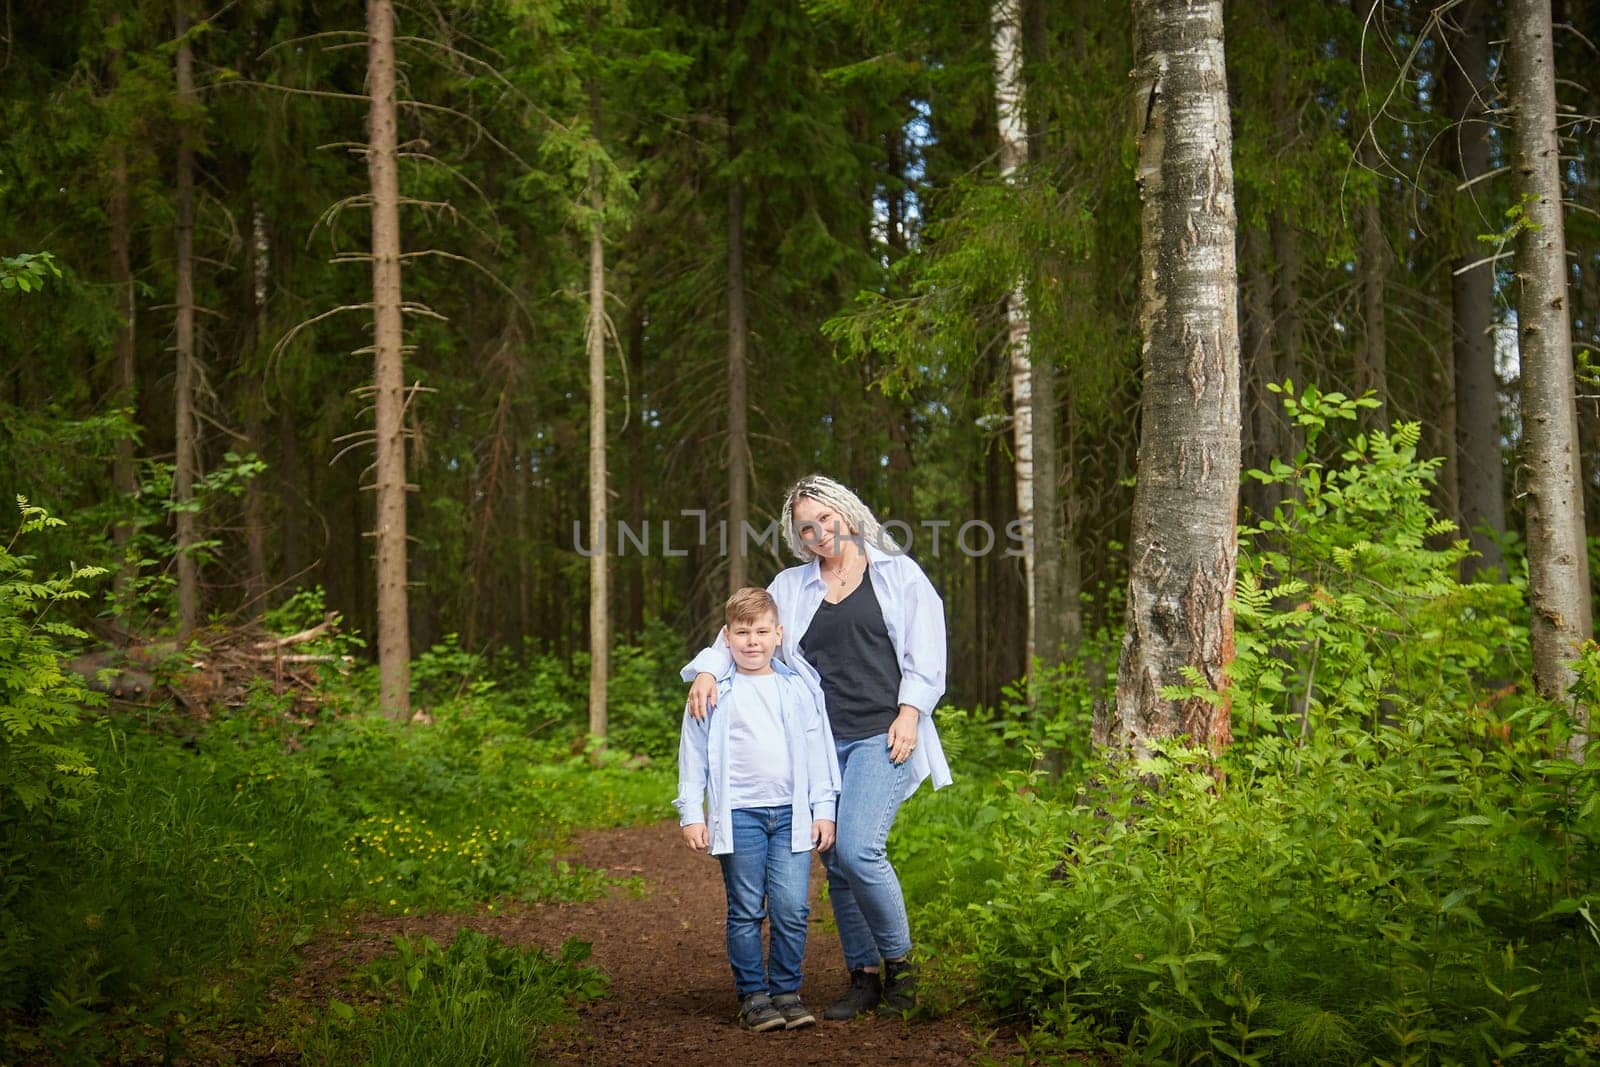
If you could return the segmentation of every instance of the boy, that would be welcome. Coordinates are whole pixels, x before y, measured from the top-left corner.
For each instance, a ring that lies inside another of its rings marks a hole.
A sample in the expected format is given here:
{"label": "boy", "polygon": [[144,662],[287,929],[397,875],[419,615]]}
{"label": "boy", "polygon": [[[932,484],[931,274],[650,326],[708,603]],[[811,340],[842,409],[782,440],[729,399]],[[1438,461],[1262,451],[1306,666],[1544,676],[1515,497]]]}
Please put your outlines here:
{"label": "boy", "polygon": [[[726,940],[743,1026],[754,1031],[801,1028],[816,1022],[799,997],[807,926],[811,851],[832,848],[838,787],[837,760],[826,717],[817,698],[800,677],[772,657],[781,637],[777,606],[767,591],[747,586],[728,598],[724,633],[732,654],[732,668],[717,682],[718,698],[713,712],[700,721],[685,711],[680,742],[680,789],[675,805],[687,846],[697,852],[711,852],[721,864],[728,902]],[[770,956],[763,967],[762,918],[770,920]]]}

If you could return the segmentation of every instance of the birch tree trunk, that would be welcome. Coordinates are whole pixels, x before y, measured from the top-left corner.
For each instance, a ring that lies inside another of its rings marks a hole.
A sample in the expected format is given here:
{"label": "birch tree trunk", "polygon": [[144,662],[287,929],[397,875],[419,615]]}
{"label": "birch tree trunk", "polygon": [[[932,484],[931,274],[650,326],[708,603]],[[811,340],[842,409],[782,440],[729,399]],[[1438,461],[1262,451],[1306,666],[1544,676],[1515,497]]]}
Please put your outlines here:
{"label": "birch tree trunk", "polygon": [[[1451,285],[1458,507],[1462,526],[1477,557],[1462,561],[1464,578],[1486,569],[1503,569],[1504,563],[1497,538],[1506,528],[1498,382],[1494,365],[1493,266],[1485,262],[1466,270],[1467,265],[1483,258],[1476,234],[1489,226],[1469,205],[1488,194],[1482,184],[1470,185],[1460,204]],[[1483,0],[1466,0],[1461,13],[1462,33],[1451,42],[1451,55],[1445,59],[1445,80],[1449,111],[1459,123],[1452,136],[1462,182],[1474,182],[1491,170],[1487,109],[1489,62]]]}
{"label": "birch tree trunk", "polygon": [[[1564,699],[1575,677],[1570,664],[1580,644],[1591,636],[1591,613],[1576,422],[1575,386],[1569,321],[1550,0],[1510,0],[1506,9],[1514,190],[1525,207],[1527,226],[1518,233],[1515,254],[1520,291],[1517,304],[1527,502],[1528,550],[1535,688],[1546,698]],[[1576,709],[1583,727],[1572,743],[1572,754],[1580,759],[1586,742],[1587,708]]]}
{"label": "birch tree trunk", "polygon": [[371,190],[376,448],[376,506],[378,641],[381,707],[386,714],[402,720],[409,716],[409,629],[407,580],[405,407],[397,138],[393,0],[367,0],[369,51],[368,90],[370,97],[368,165]]}
{"label": "birch tree trunk", "polygon": [[[605,268],[603,234],[603,197],[599,164],[591,162],[588,179],[591,215],[589,258],[589,313],[586,333],[590,400],[588,473],[589,489],[589,524],[593,540],[589,577],[590,611],[589,733],[592,739],[603,745],[608,732],[607,693],[608,689],[610,630],[607,519],[607,464],[605,353]],[[599,137],[599,105],[598,86],[590,84],[593,136]]]}
{"label": "birch tree trunk", "polygon": [[185,641],[198,625],[199,603],[197,563],[192,552],[197,541],[197,518],[193,511],[196,470],[196,429],[193,407],[194,390],[195,314],[193,251],[194,179],[193,113],[198,105],[193,82],[193,54],[188,38],[189,24],[186,0],[176,0],[175,21],[178,44],[176,63],[176,88],[180,113],[176,184],[176,309],[175,438],[176,552],[179,641]]}
{"label": "birch tree trunk", "polygon": [[[1012,402],[1015,487],[1018,517],[1026,534],[1023,555],[1027,623],[1024,660],[1031,674],[1033,659],[1042,652],[1039,630],[1039,562],[1045,551],[1039,541],[1040,530],[1036,476],[1035,375],[1030,343],[1030,321],[1024,285],[1019,278],[1007,302],[1007,346]],[[1023,13],[1021,0],[995,0],[992,9],[992,43],[1001,179],[1015,183],[1017,170],[1027,161],[1028,145],[1023,78]],[[1060,574],[1051,571],[1058,583]]]}
{"label": "birch tree trunk", "polygon": [[1195,668],[1211,691],[1223,692],[1232,652],[1240,435],[1235,218],[1221,0],[1134,0],[1135,106],[1139,131],[1137,175],[1143,208],[1140,289],[1143,379],[1137,477],[1131,524],[1131,559],[1126,628],[1118,669],[1116,706],[1095,723],[1095,740],[1144,754],[1154,739],[1182,736],[1217,750],[1231,741],[1229,701],[1214,704],[1199,696],[1175,700],[1160,695],[1164,686],[1188,685],[1182,669]]}

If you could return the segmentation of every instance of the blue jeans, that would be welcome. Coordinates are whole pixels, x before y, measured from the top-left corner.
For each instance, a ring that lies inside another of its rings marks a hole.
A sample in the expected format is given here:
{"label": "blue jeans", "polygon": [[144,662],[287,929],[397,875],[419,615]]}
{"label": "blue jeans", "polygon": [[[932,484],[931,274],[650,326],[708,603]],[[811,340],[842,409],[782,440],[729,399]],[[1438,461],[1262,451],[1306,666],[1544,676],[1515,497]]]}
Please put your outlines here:
{"label": "blue jeans", "polygon": [[[767,808],[740,808],[732,810],[733,853],[719,856],[727,895],[726,945],[739,998],[762,991],[774,995],[799,991],[809,912],[809,878],[812,852],[791,852],[791,808],[787,805]],[[770,954],[768,966],[763,966],[762,919],[770,919]]]}
{"label": "blue jeans", "polygon": [[890,761],[886,733],[855,740],[835,741],[843,782],[838,803],[836,843],[824,856],[830,896],[847,967],[852,970],[907,956],[912,946],[902,890],[895,871],[887,857],[886,844],[889,831],[904,795],[909,766]]}

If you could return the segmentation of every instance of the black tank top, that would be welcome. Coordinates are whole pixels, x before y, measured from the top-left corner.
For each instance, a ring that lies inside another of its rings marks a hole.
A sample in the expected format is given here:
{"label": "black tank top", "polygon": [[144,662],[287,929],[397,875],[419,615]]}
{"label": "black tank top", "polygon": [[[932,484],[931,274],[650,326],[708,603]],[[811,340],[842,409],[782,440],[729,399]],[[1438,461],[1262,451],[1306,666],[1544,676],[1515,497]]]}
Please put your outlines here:
{"label": "black tank top", "polygon": [[830,725],[836,740],[854,740],[886,732],[898,713],[898,696],[902,673],[870,577],[864,574],[860,585],[838,604],[822,601],[800,643],[800,651],[820,675]]}

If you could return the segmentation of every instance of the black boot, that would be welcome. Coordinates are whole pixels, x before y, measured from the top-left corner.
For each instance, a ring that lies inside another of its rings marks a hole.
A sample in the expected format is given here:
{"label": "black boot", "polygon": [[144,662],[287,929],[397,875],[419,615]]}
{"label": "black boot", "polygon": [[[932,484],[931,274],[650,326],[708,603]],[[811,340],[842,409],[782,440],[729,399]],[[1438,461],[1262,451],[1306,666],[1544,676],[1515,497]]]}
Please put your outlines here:
{"label": "black boot", "polygon": [[882,1002],[879,1008],[879,1014],[906,1016],[916,1007],[916,969],[908,957],[897,960],[889,960],[884,963]]}
{"label": "black boot", "polygon": [[877,1007],[882,995],[882,982],[879,974],[861,969],[851,970],[850,988],[841,997],[825,1009],[824,1018],[830,1020],[847,1020]]}

